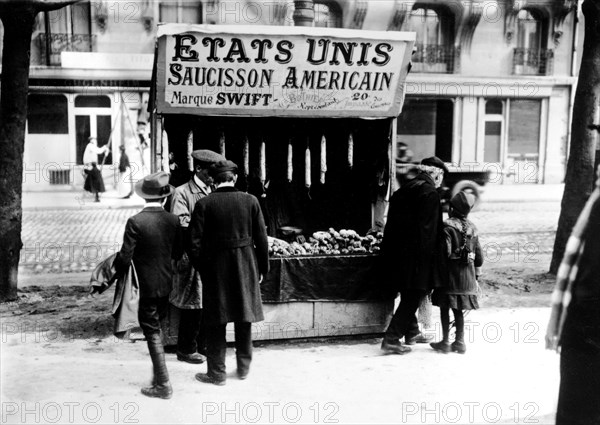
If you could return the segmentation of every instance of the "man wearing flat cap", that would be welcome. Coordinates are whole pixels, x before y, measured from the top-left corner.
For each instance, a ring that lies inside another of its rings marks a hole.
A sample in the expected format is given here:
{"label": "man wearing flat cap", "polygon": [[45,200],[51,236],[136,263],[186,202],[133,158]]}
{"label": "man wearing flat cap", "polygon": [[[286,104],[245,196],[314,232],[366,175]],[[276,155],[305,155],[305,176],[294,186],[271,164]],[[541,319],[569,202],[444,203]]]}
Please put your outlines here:
{"label": "man wearing flat cap", "polygon": [[[440,197],[436,189],[442,185],[444,173],[448,171],[445,164],[438,157],[430,157],[422,160],[419,166],[419,174],[395,192],[390,201],[382,245],[382,257],[390,285],[396,293],[400,292],[400,303],[385,333],[381,348],[385,353],[396,354],[406,354],[412,350],[407,345],[429,342],[432,338],[420,332],[416,315],[417,309],[424,298],[436,287],[444,286],[443,223]],[[404,336],[404,346],[400,341]]]}
{"label": "man wearing flat cap", "polygon": [[181,257],[181,232],[177,217],[163,209],[165,199],[173,193],[175,188],[169,184],[169,175],[162,171],[147,176],[137,182],[134,188],[135,192],[147,202],[141,212],[129,218],[126,224],[122,246],[115,260],[116,275],[123,275],[133,261],[137,275],[140,295],[138,313],[138,321],[146,339],[153,366],[153,376],[152,385],[141,390],[145,396],[169,399],[173,394],[165,361],[164,350],[160,336],[161,322],[166,316],[169,303],[168,299],[172,283],[172,261]]}
{"label": "man wearing flat cap", "polygon": [[190,180],[177,188],[171,203],[171,212],[178,216],[180,225],[183,231],[185,252],[181,260],[176,264],[170,301],[172,305],[179,309],[180,317],[178,332],[177,353],[178,360],[196,364],[203,363],[205,359],[206,343],[206,337],[202,324],[202,285],[200,275],[196,271],[189,260],[189,243],[188,226],[197,201],[208,195],[211,191],[213,180],[209,173],[210,166],[216,162],[226,158],[212,150],[193,150],[192,155],[194,163],[194,174]]}
{"label": "man wearing flat cap", "polygon": [[192,262],[201,273],[203,284],[204,307],[207,335],[207,373],[196,374],[196,379],[205,383],[224,385],[226,381],[226,324],[234,322],[237,375],[239,379],[245,379],[249,372],[252,355],[251,323],[264,320],[260,288],[260,283],[269,268],[267,232],[258,199],[252,195],[238,190],[234,187],[237,177],[237,165],[231,161],[226,160],[215,163],[211,169],[217,189],[208,196],[198,201],[194,210],[190,225]]}

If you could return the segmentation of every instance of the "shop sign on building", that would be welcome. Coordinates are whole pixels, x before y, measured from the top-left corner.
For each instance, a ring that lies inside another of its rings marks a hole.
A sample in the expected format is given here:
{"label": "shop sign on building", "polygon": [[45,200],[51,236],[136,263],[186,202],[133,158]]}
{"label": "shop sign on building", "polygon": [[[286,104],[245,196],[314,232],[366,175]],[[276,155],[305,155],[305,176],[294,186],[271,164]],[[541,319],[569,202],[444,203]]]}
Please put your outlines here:
{"label": "shop sign on building", "polygon": [[202,115],[216,115],[302,117],[362,117],[381,118],[398,116],[401,110],[404,94],[404,87],[414,41],[414,33],[400,32],[381,32],[323,28],[291,27],[286,28],[164,24],[159,27],[156,60],[155,80],[157,112],[164,114],[179,113]]}

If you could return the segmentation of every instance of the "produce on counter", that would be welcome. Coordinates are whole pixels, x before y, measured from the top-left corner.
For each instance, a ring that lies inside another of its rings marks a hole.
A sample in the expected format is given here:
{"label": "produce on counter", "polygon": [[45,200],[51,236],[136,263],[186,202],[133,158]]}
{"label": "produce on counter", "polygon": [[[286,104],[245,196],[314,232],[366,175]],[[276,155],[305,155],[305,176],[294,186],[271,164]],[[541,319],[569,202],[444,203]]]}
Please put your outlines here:
{"label": "produce on counter", "polygon": [[356,231],[344,229],[337,231],[330,227],[328,231],[320,231],[314,232],[307,242],[302,243],[298,242],[287,242],[278,238],[269,237],[269,255],[273,257],[301,256],[310,255],[336,255],[359,254],[377,254],[380,250],[380,244],[383,237],[383,232],[371,233],[361,237]]}

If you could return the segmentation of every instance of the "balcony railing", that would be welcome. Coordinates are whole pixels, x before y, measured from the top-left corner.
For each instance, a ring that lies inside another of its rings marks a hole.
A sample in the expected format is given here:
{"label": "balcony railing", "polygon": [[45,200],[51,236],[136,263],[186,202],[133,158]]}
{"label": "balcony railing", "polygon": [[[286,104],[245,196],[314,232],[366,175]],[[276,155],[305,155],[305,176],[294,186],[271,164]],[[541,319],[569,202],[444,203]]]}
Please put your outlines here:
{"label": "balcony railing", "polygon": [[515,48],[513,58],[513,74],[518,75],[552,75],[553,71],[553,62],[554,54],[552,49],[537,49]]}
{"label": "balcony railing", "polygon": [[411,72],[436,73],[457,73],[460,69],[460,47],[441,45],[426,45],[416,44],[415,51],[412,56],[412,67]]}
{"label": "balcony railing", "polygon": [[43,33],[38,35],[38,41],[42,58],[48,66],[61,66],[61,52],[65,51],[72,52],[90,52],[94,51],[96,42],[96,35],[82,34],[64,34],[62,33],[50,34]]}

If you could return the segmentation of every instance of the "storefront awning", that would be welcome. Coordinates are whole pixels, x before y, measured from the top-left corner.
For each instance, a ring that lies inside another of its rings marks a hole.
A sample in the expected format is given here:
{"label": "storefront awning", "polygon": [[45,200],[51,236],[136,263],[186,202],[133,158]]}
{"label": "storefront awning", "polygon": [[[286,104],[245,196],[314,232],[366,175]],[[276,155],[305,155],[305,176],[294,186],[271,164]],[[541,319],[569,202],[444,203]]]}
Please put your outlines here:
{"label": "storefront awning", "polygon": [[414,32],[383,32],[325,28],[165,24],[159,26],[153,85],[155,92],[156,111],[161,114],[185,114],[215,116],[339,117],[387,118],[399,116],[402,107],[404,88],[414,41]]}

